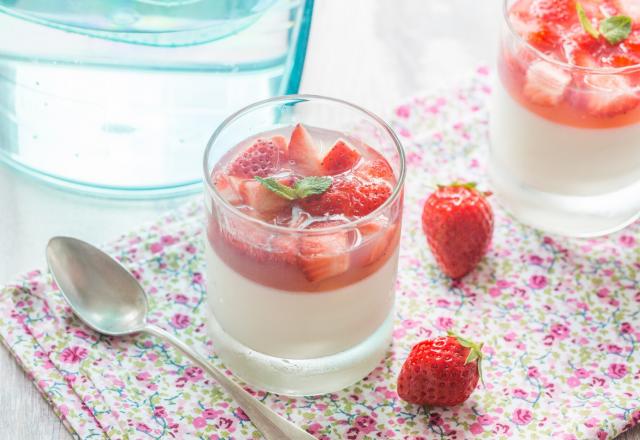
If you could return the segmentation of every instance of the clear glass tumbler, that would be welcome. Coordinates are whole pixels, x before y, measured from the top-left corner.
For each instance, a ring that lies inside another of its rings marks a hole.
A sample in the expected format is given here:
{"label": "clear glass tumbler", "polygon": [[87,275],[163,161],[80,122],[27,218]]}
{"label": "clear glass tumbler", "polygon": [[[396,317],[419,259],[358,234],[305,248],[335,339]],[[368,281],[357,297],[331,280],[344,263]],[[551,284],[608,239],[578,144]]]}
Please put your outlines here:
{"label": "clear glass tumbler", "polygon": [[490,130],[491,144],[491,178],[500,202],[516,217],[525,223],[560,235],[586,237],[602,235],[620,229],[637,219],[640,214],[640,107],[640,66],[616,67],[596,67],[570,64],[537,49],[520,34],[531,31],[529,24],[520,20],[518,6],[529,3],[505,0],[501,42],[498,60],[498,80],[492,97]]}
{"label": "clear glass tumbler", "polygon": [[[339,390],[366,376],[384,358],[391,339],[405,170],[403,149],[392,129],[380,118],[357,106],[337,99],[306,95],[292,95],[262,101],[245,108],[226,119],[213,134],[204,155],[204,176],[206,191],[206,245],[208,302],[208,328],[216,352],[228,368],[248,383],[260,389],[287,395],[313,395]],[[211,178],[225,165],[237,146],[264,135],[281,135],[288,139],[297,123],[303,123],[321,146],[329,146],[338,138],[347,139],[351,144],[384,158],[395,175],[391,195],[383,204],[366,216],[317,229],[306,227],[289,227],[267,222],[251,216],[228,201]],[[334,270],[331,276],[313,279],[305,269],[309,263],[328,265]]]}

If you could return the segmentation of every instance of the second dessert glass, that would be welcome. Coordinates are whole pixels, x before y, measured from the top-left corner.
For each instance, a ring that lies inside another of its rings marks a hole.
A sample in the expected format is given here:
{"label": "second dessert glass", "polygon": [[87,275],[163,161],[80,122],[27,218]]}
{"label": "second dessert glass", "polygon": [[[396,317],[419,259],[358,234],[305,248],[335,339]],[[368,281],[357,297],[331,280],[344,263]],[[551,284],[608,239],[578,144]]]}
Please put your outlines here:
{"label": "second dessert glass", "polygon": [[[384,358],[391,339],[393,320],[394,290],[397,270],[405,168],[403,148],[392,129],[381,119],[358,106],[335,99],[317,96],[298,95],[280,97],[256,103],[229,117],[214,133],[206,149],[204,160],[205,195],[207,208],[206,243],[208,304],[208,328],[216,352],[231,371],[250,384],[260,389],[287,395],[310,395],[336,391],[364,377]],[[303,123],[320,146],[332,145],[338,138],[345,139],[358,149],[385,159],[395,175],[390,197],[369,215],[316,229],[287,226],[257,218],[230,203],[212,177],[229,164],[230,155],[249,140],[268,136],[289,139],[295,125]]]}
{"label": "second dessert glass", "polygon": [[[554,2],[557,8],[568,8],[548,11],[536,0],[504,0],[504,19],[498,62],[499,81],[494,90],[491,105],[491,175],[495,191],[507,209],[525,223],[558,234],[583,237],[602,235],[624,227],[640,215],[640,70],[632,45],[637,45],[640,34],[635,28],[627,41],[614,45],[605,42],[602,36],[597,39],[587,34],[580,25],[574,2]],[[602,12],[598,2],[582,2],[590,19],[597,20]],[[624,14],[623,10],[613,12]]]}

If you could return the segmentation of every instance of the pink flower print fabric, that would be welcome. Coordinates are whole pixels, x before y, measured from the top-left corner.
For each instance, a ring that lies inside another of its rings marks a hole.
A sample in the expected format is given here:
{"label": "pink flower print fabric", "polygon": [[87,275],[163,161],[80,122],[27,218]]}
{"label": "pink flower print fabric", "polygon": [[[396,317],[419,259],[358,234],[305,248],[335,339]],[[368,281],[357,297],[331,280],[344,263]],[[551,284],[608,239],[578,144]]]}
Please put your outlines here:
{"label": "pink flower print fabric", "polygon": [[[290,398],[248,389],[261,401],[321,439],[521,439],[525,438],[608,439],[640,422],[640,327],[637,323],[640,306],[640,224],[634,224],[618,234],[586,241],[551,236],[519,224],[492,201],[495,211],[495,235],[490,249],[477,271],[454,283],[439,271],[427,247],[420,225],[422,203],[436,183],[463,179],[479,182],[480,187],[489,189],[484,170],[487,154],[487,99],[492,90],[487,69],[482,67],[472,79],[457,88],[414,97],[392,111],[392,124],[403,140],[408,159],[405,211],[397,293],[394,339],[386,359],[367,378],[340,392],[314,397]],[[259,436],[244,412],[198,368],[160,340],[142,335],[122,339],[98,336],[73,317],[49,276],[34,270],[0,291],[0,337],[77,439],[253,439]],[[214,364],[221,366],[206,333],[202,216],[200,203],[193,203],[119,239],[104,248],[129,268],[150,295],[151,320],[207,355]],[[464,404],[453,408],[429,408],[406,404],[396,396],[396,377],[412,345],[423,339],[443,334],[450,328],[485,343],[485,387],[479,386]]]}

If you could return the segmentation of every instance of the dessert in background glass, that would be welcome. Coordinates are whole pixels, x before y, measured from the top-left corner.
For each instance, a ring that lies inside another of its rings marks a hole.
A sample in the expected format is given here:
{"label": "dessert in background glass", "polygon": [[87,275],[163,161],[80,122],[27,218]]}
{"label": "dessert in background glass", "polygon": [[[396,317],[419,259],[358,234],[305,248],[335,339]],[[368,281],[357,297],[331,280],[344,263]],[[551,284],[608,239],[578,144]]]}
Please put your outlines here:
{"label": "dessert in background glass", "polygon": [[[491,142],[491,178],[501,203],[513,214],[525,223],[555,233],[571,236],[596,236],[618,230],[638,218],[640,209],[640,0],[582,0],[579,7],[574,0],[506,0],[504,4],[505,17],[498,62],[499,82],[492,97],[490,130]],[[618,42],[599,25],[615,16],[626,16],[622,19],[613,19],[615,25],[632,21]],[[582,22],[578,9],[582,6]]]}
{"label": "dessert in background glass", "polygon": [[287,395],[313,395],[339,390],[366,376],[385,356],[392,334],[394,294],[401,226],[404,156],[400,142],[387,124],[374,115],[354,105],[330,98],[300,95],[275,98],[254,104],[229,117],[214,133],[205,152],[204,165],[207,211],[206,242],[208,305],[208,329],[217,354],[232,372],[256,388]]}

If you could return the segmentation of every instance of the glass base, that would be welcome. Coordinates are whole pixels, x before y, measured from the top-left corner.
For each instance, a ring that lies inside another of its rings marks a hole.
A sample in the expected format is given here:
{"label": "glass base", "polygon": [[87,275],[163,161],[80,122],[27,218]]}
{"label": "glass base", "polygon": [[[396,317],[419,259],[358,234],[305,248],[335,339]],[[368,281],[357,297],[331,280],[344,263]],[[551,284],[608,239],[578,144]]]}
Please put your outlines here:
{"label": "glass base", "polygon": [[227,368],[248,384],[258,389],[288,396],[306,396],[323,394],[338,391],[362,379],[374,369],[385,356],[391,342],[394,317],[393,310],[380,327],[367,339],[349,350],[329,356],[312,359],[282,359],[257,352],[242,344],[224,331],[220,326],[212,313],[208,314],[208,332],[214,344],[214,349]]}
{"label": "glass base", "polygon": [[597,237],[617,231],[632,223],[640,217],[640,182],[614,192],[592,196],[579,196],[561,195],[539,191],[523,184],[493,163],[490,168],[490,177],[493,189],[503,207],[521,222],[533,227],[555,234],[572,237]]}

